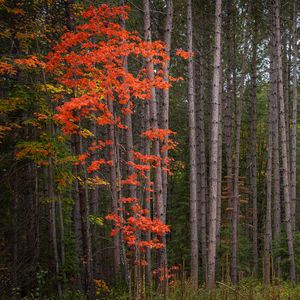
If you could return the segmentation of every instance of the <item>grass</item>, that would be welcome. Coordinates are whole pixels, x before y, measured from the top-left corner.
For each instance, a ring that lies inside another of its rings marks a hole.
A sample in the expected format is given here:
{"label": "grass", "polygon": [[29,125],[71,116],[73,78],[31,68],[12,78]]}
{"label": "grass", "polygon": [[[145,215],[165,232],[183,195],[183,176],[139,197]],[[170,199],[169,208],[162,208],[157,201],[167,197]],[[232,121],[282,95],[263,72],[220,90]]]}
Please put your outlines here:
{"label": "grass", "polygon": [[[217,288],[212,292],[208,291],[205,287],[200,287],[196,289],[192,287],[189,281],[177,281],[173,286],[169,288],[168,295],[166,296],[157,292],[148,292],[148,294],[132,298],[135,300],[300,300],[300,285],[294,286],[287,282],[279,282],[273,285],[265,286],[261,283],[252,279],[243,280],[239,285],[233,286],[225,283],[217,282]],[[117,293],[112,293],[106,299],[114,300],[129,299],[128,295],[117,295]]]}

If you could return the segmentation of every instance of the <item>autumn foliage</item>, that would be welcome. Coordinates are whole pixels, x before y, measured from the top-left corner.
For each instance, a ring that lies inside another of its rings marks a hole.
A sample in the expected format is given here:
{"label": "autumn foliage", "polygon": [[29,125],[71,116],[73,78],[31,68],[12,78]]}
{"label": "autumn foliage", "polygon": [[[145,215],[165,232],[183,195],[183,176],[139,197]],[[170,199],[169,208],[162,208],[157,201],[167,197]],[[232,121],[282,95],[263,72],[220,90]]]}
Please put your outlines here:
{"label": "autumn foliage", "polygon": [[[81,135],[89,145],[88,151],[79,155],[76,163],[85,166],[87,171],[97,178],[102,168],[116,167],[116,161],[107,160],[105,152],[122,147],[119,141],[105,140],[104,136],[100,139],[90,132],[88,125],[95,124],[103,132],[113,126],[115,132],[123,132],[130,129],[123,123],[126,115],[134,115],[136,107],[144,101],[151,101],[151,88],[162,89],[168,89],[170,85],[164,76],[162,70],[169,58],[165,51],[165,46],[161,41],[147,42],[141,39],[137,33],[128,31],[121,26],[120,19],[126,20],[128,16],[129,6],[111,7],[105,4],[97,8],[92,6],[81,15],[86,21],[77,26],[74,31],[65,33],[49,55],[45,69],[56,78],[57,84],[64,87],[63,92],[55,96],[54,101],[57,112],[54,117],[55,121],[60,124],[63,132],[66,136]],[[142,252],[147,248],[159,249],[164,246],[160,238],[171,230],[160,219],[151,217],[151,212],[144,208],[144,201],[152,201],[147,199],[128,197],[128,190],[133,186],[139,189],[139,195],[145,190],[153,193],[153,182],[146,180],[145,172],[150,172],[160,164],[164,165],[163,172],[168,172],[169,158],[151,154],[147,155],[137,150],[141,140],[137,140],[131,153],[132,161],[121,160],[125,170],[129,165],[133,171],[129,174],[120,175],[118,189],[118,206],[105,219],[112,221],[114,225],[111,235],[121,234],[129,250],[138,249]],[[150,143],[156,140],[162,142],[165,136],[175,134],[168,129],[150,128],[150,130],[139,132],[135,139],[147,139]],[[130,72],[125,65],[125,57],[130,65],[131,61],[137,60],[142,62],[151,59],[155,66],[156,71],[154,77],[150,79],[145,68],[141,67],[138,71]],[[170,138],[161,149],[161,153],[176,146]],[[144,238],[147,231],[152,233],[151,239]],[[146,261],[139,261],[140,265],[146,265]],[[113,104],[114,112],[112,112],[109,103]],[[170,81],[177,80],[169,77]],[[92,156],[97,158],[91,160]]]}

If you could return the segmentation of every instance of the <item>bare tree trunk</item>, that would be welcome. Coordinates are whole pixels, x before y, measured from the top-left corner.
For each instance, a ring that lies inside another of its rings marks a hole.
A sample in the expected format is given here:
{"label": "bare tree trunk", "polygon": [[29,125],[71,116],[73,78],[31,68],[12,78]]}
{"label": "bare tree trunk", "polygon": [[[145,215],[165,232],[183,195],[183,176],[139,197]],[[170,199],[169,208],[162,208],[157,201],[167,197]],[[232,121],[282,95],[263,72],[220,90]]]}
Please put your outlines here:
{"label": "bare tree trunk", "polygon": [[65,264],[65,232],[64,225],[63,210],[62,205],[61,196],[60,192],[58,192],[57,197],[58,211],[59,215],[60,233],[60,251],[62,270],[62,275],[64,280],[64,282],[66,278],[64,270]]}
{"label": "bare tree trunk", "polygon": [[222,205],[221,201],[222,191],[222,138],[223,130],[222,119],[222,97],[223,87],[222,80],[220,80],[220,89],[219,94],[220,92],[219,99],[219,123],[220,121],[219,130],[219,137],[218,144],[219,142],[218,149],[218,193],[217,214],[217,245],[219,244],[220,240],[221,220],[221,213]]}
{"label": "bare tree trunk", "polygon": [[[232,208],[233,188],[233,167],[232,163],[233,141],[233,103],[235,103],[236,94],[234,91],[233,83],[234,65],[234,54],[233,47],[234,42],[232,32],[233,28],[232,24],[234,16],[233,13],[232,1],[228,1],[227,4],[226,32],[227,46],[226,58],[228,59],[228,63],[226,75],[226,79],[227,91],[225,101],[223,102],[224,110],[224,138],[225,148],[226,170],[226,188],[225,195],[228,200],[228,208]],[[232,211],[228,210],[228,219],[230,222],[232,215]]]}
{"label": "bare tree trunk", "polygon": [[252,237],[253,265],[253,272],[255,277],[257,276],[258,260],[258,250],[257,239],[258,235],[257,230],[257,179],[256,175],[257,171],[256,152],[256,106],[257,74],[257,34],[256,23],[255,23],[253,41],[252,68],[252,72],[251,83],[252,87],[251,102],[250,134],[251,138],[251,163],[250,170],[251,174],[250,183],[251,187],[252,207],[252,212],[253,214],[252,219],[253,233]]}
{"label": "bare tree trunk", "polygon": [[195,110],[194,74],[193,47],[193,33],[192,10],[192,5],[191,0],[187,0],[187,27],[188,49],[190,55],[188,61],[188,104],[189,126],[189,143],[190,177],[190,215],[191,237],[191,276],[192,284],[196,289],[198,285],[199,252],[198,249],[198,235],[197,212],[197,180],[196,157],[196,153]]}
{"label": "bare tree trunk", "polygon": [[[165,27],[164,32],[164,40],[166,47],[166,51],[167,55],[170,55],[171,43],[172,26],[173,16],[173,0],[167,0],[166,3],[167,6]],[[169,129],[169,88],[163,90],[162,100],[161,104],[162,108],[161,115],[162,113],[162,129]],[[163,188],[164,210],[165,210],[164,214],[166,215],[167,200],[168,184],[168,173],[163,171],[162,176]],[[163,71],[164,71],[164,81],[169,82],[168,75],[169,77],[169,61],[166,61]],[[162,168],[166,167],[165,162],[165,158],[168,157],[168,149],[161,154],[162,158]],[[168,139],[168,135],[166,135],[163,141],[162,146],[166,145]]]}
{"label": "bare tree trunk", "polygon": [[267,186],[266,210],[265,228],[264,241],[264,263],[263,268],[264,272],[263,277],[264,275],[264,283],[269,286],[270,282],[271,270],[270,256],[272,236],[272,170],[273,148],[273,110],[272,103],[274,100],[272,95],[272,91],[270,91],[269,100],[269,117],[268,140],[268,157],[266,174]]}
{"label": "bare tree trunk", "polygon": [[205,142],[205,107],[204,74],[203,47],[203,32],[200,37],[201,41],[200,50],[199,73],[199,95],[195,105],[196,105],[196,143],[197,153],[196,157],[197,161],[197,199],[198,221],[198,227],[200,228],[201,242],[201,254],[202,268],[203,278],[206,279],[207,259],[207,241],[206,243],[207,235],[206,221],[207,193],[207,170]]}
{"label": "bare tree trunk", "polygon": [[48,163],[49,163],[48,168],[48,194],[50,201],[49,208],[50,226],[51,242],[53,250],[54,266],[55,270],[56,282],[58,293],[59,299],[62,295],[62,292],[61,283],[58,277],[59,277],[60,268],[59,264],[58,249],[57,243],[56,222],[56,213],[55,198],[55,194],[53,184],[54,184],[53,171],[53,163],[52,158],[49,158]]}
{"label": "bare tree trunk", "polygon": [[17,172],[16,172],[14,180],[14,185],[13,206],[13,233],[12,242],[13,240],[12,247],[12,256],[13,260],[12,273],[12,280],[13,288],[17,288],[18,286],[18,269],[17,271],[18,263],[18,252],[19,244],[18,223],[18,218],[19,200],[18,185],[19,181],[18,179],[19,177]]}
{"label": "bare tree trunk", "polygon": [[[77,255],[77,259],[76,263],[80,268],[80,259],[82,256],[82,237],[81,220],[80,213],[79,192],[78,171],[78,167],[73,165],[72,169],[72,173],[74,174],[75,179],[72,186],[72,196],[74,203],[72,214],[73,227],[75,240],[75,252]],[[79,290],[82,290],[83,277],[82,268],[81,269],[76,276],[76,281],[75,283]],[[72,153],[76,153],[75,149],[76,141],[77,137],[73,136],[71,140],[72,148]]]}
{"label": "bare tree trunk", "polygon": [[293,82],[292,93],[293,91],[292,98],[292,117],[291,140],[291,164],[290,168],[291,172],[290,180],[291,186],[291,194],[292,216],[291,214],[293,231],[297,230],[296,229],[296,182],[297,184],[296,175],[296,169],[297,155],[296,151],[297,147],[297,115],[298,107],[297,109],[298,104],[297,85],[297,56],[298,52],[297,45],[297,0],[294,0],[293,3],[293,56],[292,60],[293,70]]}
{"label": "bare tree trunk", "polygon": [[291,220],[291,210],[290,191],[290,187],[288,167],[288,159],[286,131],[285,108],[284,97],[283,82],[282,59],[280,25],[280,17],[279,0],[273,0],[273,6],[275,18],[276,40],[276,49],[277,67],[278,85],[279,107],[280,134],[280,139],[282,162],[283,192],[284,198],[285,218],[289,260],[290,268],[289,272],[291,281],[295,282],[296,278],[295,269],[295,260],[294,253],[293,236]]}
{"label": "bare tree trunk", "polygon": [[245,86],[246,66],[247,55],[248,51],[246,36],[247,24],[244,30],[244,42],[242,62],[241,71],[241,75],[239,92],[239,96],[236,100],[236,132],[235,155],[234,175],[233,190],[233,203],[232,226],[232,246],[231,269],[231,279],[233,284],[237,284],[238,280],[237,272],[238,268],[238,228],[240,200],[239,175],[240,177],[240,143],[241,129],[242,103],[244,95]]}
{"label": "bare tree trunk", "polygon": [[210,149],[211,153],[210,160],[210,204],[209,227],[208,263],[208,273],[207,284],[209,289],[214,289],[215,285],[216,259],[217,218],[218,185],[218,168],[219,126],[219,105],[220,101],[219,97],[220,95],[219,90],[221,71],[221,12],[222,0],[216,0],[215,15],[215,41],[214,64],[212,98],[211,123],[211,142]]}
{"label": "bare tree trunk", "polygon": [[[270,72],[271,92],[272,110],[272,114],[273,122],[272,120],[273,128],[273,158],[274,194],[274,204],[273,227],[273,234],[274,240],[278,240],[280,238],[281,228],[281,210],[280,187],[280,172],[279,149],[279,135],[278,112],[278,88],[277,90],[278,83],[276,73],[276,66],[275,39],[274,31],[273,29],[271,43],[270,46]],[[279,278],[281,273],[280,266],[280,257],[275,257],[275,265],[276,273]],[[272,27],[274,28],[275,26],[272,23]],[[273,23],[274,21],[272,18]]]}
{"label": "bare tree trunk", "polygon": [[[82,166],[78,165],[77,168],[77,175],[81,177],[82,181],[78,183],[79,212],[80,213],[81,225],[82,247],[83,262],[85,274],[84,279],[85,286],[85,290],[89,299],[91,299],[93,291],[93,275],[92,256],[91,241],[90,224],[88,218],[89,214],[88,192],[86,183],[87,177],[86,172]],[[74,147],[76,156],[83,153],[82,136],[75,136],[75,143]]]}

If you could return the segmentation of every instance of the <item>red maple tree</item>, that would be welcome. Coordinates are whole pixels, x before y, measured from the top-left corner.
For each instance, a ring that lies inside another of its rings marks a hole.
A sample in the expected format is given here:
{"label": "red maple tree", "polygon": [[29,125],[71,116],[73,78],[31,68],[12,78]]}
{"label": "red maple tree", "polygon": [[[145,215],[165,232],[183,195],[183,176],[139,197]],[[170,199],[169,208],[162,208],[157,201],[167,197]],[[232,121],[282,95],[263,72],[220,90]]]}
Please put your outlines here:
{"label": "red maple tree", "polygon": [[[49,55],[46,65],[47,71],[53,74],[58,84],[64,87],[65,92],[55,98],[57,112],[54,118],[61,126],[64,135],[81,135],[89,144],[87,152],[79,154],[77,164],[86,165],[87,171],[97,176],[97,171],[103,167],[115,165],[116,161],[107,160],[104,155],[104,149],[114,143],[115,148],[120,146],[117,142],[103,138],[96,140],[85,124],[93,123],[102,128],[108,128],[113,125],[115,130],[124,131],[129,130],[122,122],[126,115],[133,115],[137,104],[142,101],[151,101],[151,88],[166,89],[170,87],[163,74],[162,69],[169,58],[165,51],[165,46],[161,41],[147,42],[141,39],[136,32],[127,31],[120,24],[120,19],[126,20],[128,16],[129,6],[112,7],[104,4],[99,7],[91,7],[81,15],[86,21],[76,27],[74,31],[65,33]],[[132,167],[133,172],[120,179],[119,195],[123,195],[118,199],[119,207],[105,217],[113,222],[114,226],[111,235],[121,233],[129,249],[138,249],[143,253],[147,247],[157,249],[163,247],[160,237],[169,232],[170,228],[157,218],[153,218],[148,210],[143,208],[142,199],[124,196],[131,186],[144,186],[148,191],[153,192],[152,182],[145,182],[145,172],[157,167],[162,161],[162,157],[155,155],[146,155],[136,150],[131,153],[132,160],[122,162]],[[123,65],[126,57],[129,63],[135,59],[142,62],[151,59],[155,65],[155,75],[150,80],[144,67],[131,72]],[[162,141],[166,135],[174,134],[169,129],[151,128],[138,136],[145,138],[152,142],[158,139]],[[176,145],[169,139],[167,143],[161,150],[171,149]],[[152,239],[145,239],[145,232],[152,232]],[[96,153],[99,158],[89,162],[89,157]],[[113,114],[108,104],[110,100],[115,108]],[[169,158],[165,157],[163,166],[168,166]],[[139,264],[145,266],[146,262],[142,259]],[[163,172],[169,172],[168,168],[164,168]],[[177,80],[170,77],[170,81]]]}

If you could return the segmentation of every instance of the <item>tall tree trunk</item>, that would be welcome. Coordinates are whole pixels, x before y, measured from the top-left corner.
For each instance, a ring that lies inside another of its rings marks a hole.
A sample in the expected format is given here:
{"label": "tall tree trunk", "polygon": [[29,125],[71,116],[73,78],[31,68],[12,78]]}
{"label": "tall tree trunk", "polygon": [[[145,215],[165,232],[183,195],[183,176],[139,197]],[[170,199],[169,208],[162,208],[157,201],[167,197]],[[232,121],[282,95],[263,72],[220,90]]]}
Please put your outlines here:
{"label": "tall tree trunk", "polygon": [[[79,206],[79,210],[81,222],[82,250],[83,263],[85,275],[84,279],[85,285],[85,290],[89,299],[91,299],[93,291],[93,273],[92,256],[91,241],[90,224],[88,219],[89,215],[88,191],[86,182],[87,178],[86,172],[82,166],[78,164],[77,169],[77,175],[81,177],[81,182],[78,182],[78,190]],[[83,153],[83,145],[81,136],[75,136],[75,143],[74,147],[76,156]]]}
{"label": "tall tree trunk", "polygon": [[[155,168],[154,175],[154,189],[155,209],[157,217],[164,223],[166,222],[166,217],[165,212],[162,185],[162,172],[161,163]],[[151,87],[150,113],[150,123],[151,129],[158,129],[158,118],[157,101],[155,87]],[[146,41],[151,41],[150,11],[150,7],[149,0],[143,0],[144,20],[144,33]],[[163,268],[165,273],[167,266],[166,238],[164,234],[161,238],[164,247],[159,250],[159,256],[158,254],[159,264],[160,268]],[[152,80],[154,76],[154,66],[152,58],[147,60],[147,75],[150,80]],[[160,143],[157,138],[152,144],[153,154],[158,157],[160,157]]]}
{"label": "tall tree trunk", "polygon": [[219,119],[220,123],[219,128],[219,137],[218,144],[219,142],[218,149],[218,193],[217,214],[217,247],[220,241],[221,221],[221,213],[222,205],[221,201],[222,191],[222,135],[223,133],[222,116],[223,111],[222,106],[222,101],[223,87],[222,80],[220,80],[220,89],[219,94],[220,92],[219,98],[220,96],[219,107]]}
{"label": "tall tree trunk", "polygon": [[49,207],[50,229],[50,233],[51,243],[53,250],[54,267],[55,271],[56,282],[58,293],[59,299],[62,295],[62,290],[61,283],[59,279],[60,266],[59,265],[59,259],[58,252],[56,226],[56,215],[55,194],[54,189],[53,166],[53,162],[52,158],[49,158],[48,163],[49,163],[48,168],[48,195],[51,202],[50,201]]}
{"label": "tall tree trunk", "polygon": [[292,100],[292,117],[291,140],[291,167],[290,165],[291,171],[290,181],[291,185],[291,193],[292,215],[291,214],[293,230],[294,232],[296,229],[296,182],[297,184],[296,175],[296,170],[297,155],[296,151],[297,147],[297,115],[298,107],[297,109],[298,104],[297,85],[297,57],[298,53],[297,44],[297,0],[293,0],[293,42],[292,40],[293,47],[293,59],[292,57],[293,73]]}
{"label": "tall tree trunk", "polygon": [[291,212],[290,189],[288,162],[287,142],[286,133],[285,106],[284,99],[283,82],[282,59],[280,25],[280,15],[279,0],[273,0],[273,6],[275,18],[276,40],[276,47],[277,69],[278,85],[279,107],[280,134],[280,139],[282,166],[283,188],[284,202],[285,214],[286,232],[288,248],[289,261],[290,267],[289,271],[290,279],[293,283],[296,280],[295,267],[294,246],[293,241],[293,236],[291,220]]}
{"label": "tall tree trunk", "polygon": [[231,279],[233,284],[237,284],[238,280],[237,272],[238,268],[238,228],[240,200],[240,190],[239,186],[240,168],[240,155],[241,131],[242,103],[244,96],[245,87],[246,65],[247,56],[248,50],[246,37],[247,23],[246,24],[246,28],[244,28],[243,40],[244,42],[242,62],[241,71],[241,77],[240,82],[239,95],[236,100],[236,131],[235,154],[234,176],[233,187],[233,200],[232,229],[232,246],[231,269]]}
{"label": "tall tree trunk", "polygon": [[[128,127],[125,133],[126,147],[127,147],[126,152],[126,156],[127,162],[133,162],[134,160],[132,152],[134,150],[133,145],[133,131],[132,118],[131,114],[126,114],[124,118],[125,125]],[[130,290],[130,294],[132,293],[131,288],[131,277],[128,262],[126,257],[124,241],[121,233],[121,239],[120,241],[121,245],[120,249],[125,271],[125,275],[127,284]],[[130,198],[137,198],[136,186],[132,185],[130,187]],[[121,173],[120,158],[119,150],[116,151],[118,163],[117,167],[118,171],[117,173],[119,174]],[[123,59],[123,66],[126,72],[128,72],[128,58],[126,55]],[[132,166],[128,163],[127,174],[129,176],[133,175],[134,171]],[[138,271],[138,264],[135,267],[135,276],[138,285],[139,276]],[[126,20],[122,18],[122,27],[126,30]],[[131,104],[130,99],[126,104],[126,109],[131,109]],[[135,248],[135,260],[139,259],[139,253]],[[118,179],[119,187],[121,185],[120,175]],[[120,3],[121,5],[125,5],[125,1],[121,0]],[[122,201],[120,201],[121,205],[120,209],[123,211]],[[122,199],[122,195],[120,194],[118,199]],[[140,233],[138,233],[137,240],[139,237]],[[136,291],[138,290],[138,286],[136,286]],[[151,267],[151,262],[148,262],[150,265]],[[151,261],[151,255],[150,258]]]}
{"label": "tall tree trunk", "polygon": [[[272,35],[270,46],[270,76],[271,90],[272,110],[272,114],[273,122],[272,120],[273,128],[273,173],[274,181],[273,185],[274,193],[274,203],[273,226],[273,234],[274,240],[278,240],[280,238],[281,228],[281,207],[280,184],[280,172],[279,149],[279,137],[278,104],[278,83],[276,69],[277,61],[276,63],[275,38],[274,29]],[[280,266],[280,257],[275,257],[275,263],[276,274],[279,278],[281,273]],[[275,28],[274,18],[272,18],[272,28]]]}
{"label": "tall tree trunk", "polygon": [[[109,152],[110,160],[113,162],[110,168],[110,182],[112,198],[112,209],[115,214],[118,214],[118,207],[119,209],[118,200],[118,189],[117,187],[118,177],[116,165],[117,161],[116,149],[115,126],[113,125],[109,125],[108,132],[108,137],[112,142],[109,148]],[[115,234],[113,238],[114,252],[114,259],[115,277],[120,278],[120,242],[120,238],[119,234]],[[114,117],[114,105],[112,99],[107,99],[108,107],[110,112]]]}
{"label": "tall tree trunk", "polygon": [[[83,271],[80,264],[80,259],[82,256],[82,237],[81,220],[80,211],[79,192],[78,169],[77,165],[72,167],[72,172],[74,176],[75,179],[72,185],[72,193],[71,193],[73,201],[74,201],[74,205],[72,213],[72,228],[74,232],[75,244],[75,252],[77,256],[76,259],[76,263],[79,267],[81,271],[77,273],[75,277],[76,278],[75,283],[79,290],[82,290],[83,276],[84,276]],[[71,139],[72,151],[72,153],[76,153],[75,150],[76,141],[77,137],[73,136]]]}
{"label": "tall tree trunk", "polygon": [[250,123],[251,149],[251,163],[250,172],[251,176],[250,181],[251,188],[252,208],[252,223],[253,229],[252,240],[253,262],[253,272],[255,277],[257,276],[258,260],[258,250],[257,239],[258,235],[257,230],[257,179],[256,175],[257,171],[256,152],[256,103],[257,77],[257,26],[255,22],[254,27],[253,45],[252,64],[251,62],[252,70],[251,84],[252,86],[251,103],[251,107],[250,116],[251,114]]}
{"label": "tall tree trunk", "polygon": [[197,211],[197,180],[196,157],[196,153],[195,110],[194,74],[193,47],[193,33],[192,10],[192,5],[191,0],[187,0],[187,32],[189,57],[188,62],[188,104],[189,126],[189,149],[190,171],[190,215],[191,237],[191,278],[193,287],[197,288],[198,284],[198,269],[199,265],[198,236]]}
{"label": "tall tree trunk", "polygon": [[273,111],[272,102],[274,101],[272,93],[272,86],[270,90],[269,101],[269,114],[268,137],[268,155],[266,175],[267,186],[266,209],[265,229],[264,238],[264,262],[263,266],[264,274],[263,273],[264,278],[264,282],[267,286],[270,284],[271,268],[271,260],[270,253],[271,249],[272,233],[272,170],[273,148],[273,126],[274,128],[273,121]]}
{"label": "tall tree trunk", "polygon": [[[170,55],[171,43],[172,26],[173,16],[173,0],[167,0],[166,2],[167,8],[166,13],[166,17],[164,33],[164,40],[166,47],[166,51],[167,55]],[[169,129],[169,89],[167,88],[162,91],[161,111],[162,117],[162,129]],[[168,184],[168,173],[163,171],[162,176],[163,188],[164,210],[165,210],[164,214],[166,215],[167,200]],[[164,73],[164,80],[169,83],[169,61],[166,61],[163,71]],[[168,149],[161,154],[162,158],[162,168],[166,167],[165,164],[165,158],[168,157]],[[168,135],[166,135],[163,141],[162,146],[166,145],[168,139]]]}
{"label": "tall tree trunk", "polygon": [[64,221],[63,212],[62,201],[60,192],[58,192],[57,197],[58,211],[59,217],[60,241],[60,254],[62,270],[61,272],[63,277],[64,282],[66,279],[66,275],[64,271],[65,265],[65,234]]}
{"label": "tall tree trunk", "polygon": [[201,258],[202,272],[204,280],[206,280],[207,258],[207,234],[206,221],[207,193],[207,168],[205,142],[205,95],[204,84],[205,86],[204,78],[203,43],[203,31],[200,37],[200,50],[199,73],[199,94],[195,104],[196,108],[196,145],[197,153],[196,157],[197,161],[197,199],[198,221],[198,227],[200,228],[201,242]]}
{"label": "tall tree trunk", "polygon": [[[232,5],[232,1],[227,2],[226,32],[227,46],[226,57],[228,61],[227,65],[226,74],[226,80],[227,90],[226,97],[224,97],[224,118],[223,116],[224,124],[224,137],[225,149],[226,171],[226,189],[225,194],[228,201],[228,208],[232,208],[233,188],[233,167],[232,163],[233,141],[233,103],[235,103],[236,94],[234,91],[233,83],[234,67],[234,59],[233,57],[234,53],[233,49],[234,43],[234,38],[232,34],[233,27],[232,23],[234,22],[233,18],[235,18]],[[232,211],[228,209],[228,218],[230,222],[232,215]]]}
{"label": "tall tree trunk", "polygon": [[214,289],[215,285],[216,260],[217,216],[218,186],[218,168],[219,126],[219,105],[220,101],[219,97],[220,95],[219,90],[221,71],[221,12],[222,0],[216,0],[215,15],[215,41],[214,64],[213,79],[211,113],[211,141],[210,150],[211,154],[210,159],[210,204],[209,227],[208,263],[208,273],[207,284],[209,289]]}

